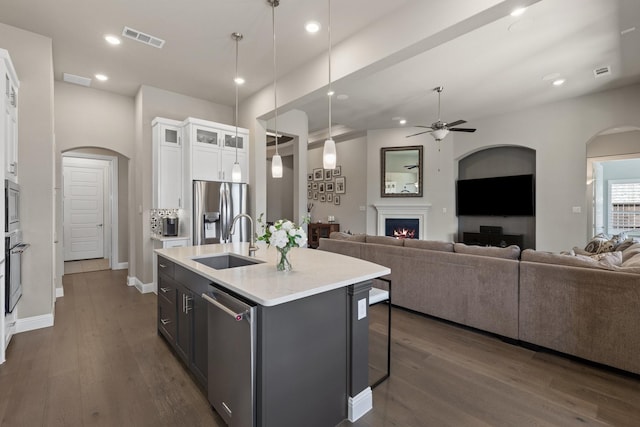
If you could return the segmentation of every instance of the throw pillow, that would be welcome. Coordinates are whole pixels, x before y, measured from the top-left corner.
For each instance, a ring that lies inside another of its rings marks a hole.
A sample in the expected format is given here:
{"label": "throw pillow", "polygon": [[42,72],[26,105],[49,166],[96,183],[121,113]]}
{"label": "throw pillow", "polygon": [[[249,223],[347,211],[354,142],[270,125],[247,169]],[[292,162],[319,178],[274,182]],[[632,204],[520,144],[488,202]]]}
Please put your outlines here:
{"label": "throw pillow", "polygon": [[601,233],[592,238],[587,244],[584,250],[590,253],[595,254],[605,252],[611,252],[613,249],[613,243],[611,243],[608,237],[605,234]]}
{"label": "throw pillow", "polygon": [[615,250],[617,250],[617,247],[629,238],[626,232],[622,232],[618,234],[611,237],[610,241],[614,246]]}
{"label": "throw pillow", "polygon": [[625,240],[616,247],[615,250],[620,251],[624,251],[633,245],[637,243],[640,243],[640,240],[637,240],[633,238],[628,238]]}

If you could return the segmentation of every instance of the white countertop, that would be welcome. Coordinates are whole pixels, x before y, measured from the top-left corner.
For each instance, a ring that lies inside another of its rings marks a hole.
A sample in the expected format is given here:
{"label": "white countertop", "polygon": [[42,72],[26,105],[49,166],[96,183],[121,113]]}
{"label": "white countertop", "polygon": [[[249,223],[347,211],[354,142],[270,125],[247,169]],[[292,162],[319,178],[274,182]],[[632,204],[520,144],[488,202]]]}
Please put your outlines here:
{"label": "white countertop", "polygon": [[262,242],[258,242],[259,249],[254,257],[264,263],[247,266],[217,270],[206,266],[192,259],[231,253],[248,257],[248,243],[235,243],[156,249],[156,253],[263,306],[273,306],[390,274],[389,268],[363,260],[334,253],[306,248],[292,248],[288,255],[293,267],[291,272],[276,272],[277,249],[268,246]]}

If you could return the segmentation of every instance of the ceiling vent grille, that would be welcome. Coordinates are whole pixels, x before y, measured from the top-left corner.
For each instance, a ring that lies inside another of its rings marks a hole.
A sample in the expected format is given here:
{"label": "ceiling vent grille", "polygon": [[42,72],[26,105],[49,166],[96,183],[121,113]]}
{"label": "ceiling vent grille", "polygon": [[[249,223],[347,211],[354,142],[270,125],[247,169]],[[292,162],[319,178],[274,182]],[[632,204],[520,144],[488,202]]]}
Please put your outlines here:
{"label": "ceiling vent grille", "polygon": [[67,73],[63,73],[63,80],[66,82],[70,83],[84,86],[89,87],[91,84],[92,79],[90,78],[80,76]]}
{"label": "ceiling vent grille", "polygon": [[606,76],[611,74],[611,70],[610,66],[603,66],[595,69],[593,71],[595,78]]}
{"label": "ceiling vent grille", "polygon": [[137,41],[157,48],[162,48],[165,42],[166,41],[161,39],[139,31],[125,26],[122,33],[123,36]]}

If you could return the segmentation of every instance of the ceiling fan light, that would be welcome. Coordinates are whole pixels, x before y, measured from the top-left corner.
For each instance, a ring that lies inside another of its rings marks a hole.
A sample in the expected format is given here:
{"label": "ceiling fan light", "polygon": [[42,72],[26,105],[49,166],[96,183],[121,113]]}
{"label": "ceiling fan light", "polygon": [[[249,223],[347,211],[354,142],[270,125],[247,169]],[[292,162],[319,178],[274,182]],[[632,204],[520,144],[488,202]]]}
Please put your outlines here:
{"label": "ceiling fan light", "polygon": [[323,165],[324,169],[336,169],[337,157],[335,142],[333,139],[327,139],[324,144],[323,153]]}
{"label": "ceiling fan light", "polygon": [[272,177],[275,178],[282,178],[283,174],[283,169],[281,156],[279,154],[275,154],[272,158]]}
{"label": "ceiling fan light", "polygon": [[436,141],[439,141],[443,139],[448,135],[449,131],[450,130],[446,129],[442,128],[443,129],[438,129],[434,130],[431,134]]}
{"label": "ceiling fan light", "polygon": [[236,161],[233,166],[232,171],[232,182],[241,182],[242,178],[242,173],[241,169],[240,164]]}

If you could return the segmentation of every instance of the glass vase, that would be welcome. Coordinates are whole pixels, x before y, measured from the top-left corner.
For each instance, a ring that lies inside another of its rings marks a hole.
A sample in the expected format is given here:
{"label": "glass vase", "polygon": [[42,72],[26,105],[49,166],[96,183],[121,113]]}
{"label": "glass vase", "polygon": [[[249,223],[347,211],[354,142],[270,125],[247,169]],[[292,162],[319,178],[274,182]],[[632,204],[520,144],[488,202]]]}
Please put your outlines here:
{"label": "glass vase", "polygon": [[288,256],[291,247],[287,246],[283,248],[277,248],[278,254],[278,261],[276,267],[278,271],[282,271],[287,272],[292,271],[292,266]]}

